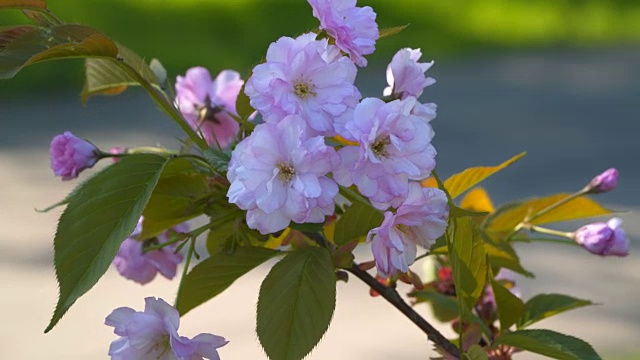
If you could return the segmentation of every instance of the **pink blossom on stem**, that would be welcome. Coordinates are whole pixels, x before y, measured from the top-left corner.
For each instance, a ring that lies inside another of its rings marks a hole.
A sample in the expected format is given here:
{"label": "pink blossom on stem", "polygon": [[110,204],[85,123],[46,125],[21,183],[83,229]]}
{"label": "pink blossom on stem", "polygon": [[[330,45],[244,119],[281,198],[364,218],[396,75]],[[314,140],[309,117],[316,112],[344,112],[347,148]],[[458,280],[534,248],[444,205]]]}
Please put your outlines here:
{"label": "pink blossom on stem", "polygon": [[216,360],[220,359],[217,349],[226,345],[229,342],[222,337],[206,333],[200,334],[191,339],[178,334],[180,318],[178,311],[163,300],[148,296],[145,300],[145,311],[139,312],[127,307],[116,308],[105,320],[105,324],[114,328],[114,333],[121,337],[112,342],[108,353],[112,360],[129,360],[150,359],[173,360],[198,360],[207,359]]}
{"label": "pink blossom on stem", "polygon": [[84,139],[79,138],[68,131],[56,136],[52,140],[50,146],[50,155],[51,167],[55,175],[62,177],[62,180],[70,180],[76,178],[84,170],[93,166],[98,161],[100,152],[98,148]]}
{"label": "pink blossom on stem", "polygon": [[398,51],[394,56],[387,68],[387,81],[389,86],[385,89],[383,95],[404,99],[411,96],[418,98],[423,92],[424,88],[435,83],[435,79],[426,76],[425,72],[433,65],[433,61],[428,63],[419,63],[418,61],[422,55],[420,49],[415,49],[405,48]]}
{"label": "pink blossom on stem", "polygon": [[321,23],[320,28],[325,31],[334,39],[337,46],[343,51],[348,54],[351,58],[359,67],[367,67],[367,60],[362,56],[372,54],[375,50],[375,45],[379,35],[378,26],[376,22],[376,14],[371,7],[367,6],[363,7],[356,7],[356,0],[307,0],[313,9],[313,14]]}
{"label": "pink blossom on stem", "polygon": [[225,148],[233,141],[239,130],[239,124],[231,115],[237,115],[235,106],[237,97],[243,85],[242,81],[238,72],[231,70],[223,70],[213,81],[208,70],[202,67],[193,67],[188,70],[185,76],[178,76],[176,83],[176,104],[191,127],[197,132],[202,134],[208,145]]}
{"label": "pink blossom on stem", "polygon": [[368,239],[371,243],[372,250],[379,275],[389,277],[395,274],[407,272],[415,260],[418,245],[428,248],[434,240],[443,235],[446,230],[449,210],[446,195],[441,190],[434,188],[423,188],[416,182],[412,182],[409,186],[409,192],[407,198],[397,209],[395,213],[389,211],[385,212],[383,223],[377,228],[371,230],[368,235]]}
{"label": "pink blossom on stem", "polygon": [[269,46],[265,63],[256,66],[245,87],[245,92],[250,99],[251,106],[260,112],[266,123],[277,123],[288,115],[299,115],[305,120],[308,127],[314,131],[308,135],[335,135],[334,122],[337,119],[351,118],[354,108],[361,97],[360,93],[354,85],[357,69],[351,60],[341,54],[338,48],[328,44],[327,40],[315,40],[317,34],[309,33],[295,38],[283,37]]}
{"label": "pink blossom on stem", "polygon": [[264,235],[284,229],[293,221],[297,223],[319,223],[334,212],[334,199],[338,191],[337,183],[325,175],[336,167],[340,160],[334,149],[326,145],[322,136],[310,137],[305,133],[305,123],[301,117],[292,114],[276,124],[268,123],[258,125],[251,135],[238,144],[232,154],[227,177],[231,184],[227,195],[230,202],[247,211],[247,223],[250,228],[257,229]]}
{"label": "pink blossom on stem", "polygon": [[145,247],[163,244],[170,240],[171,232],[180,233],[188,232],[189,228],[188,224],[184,223],[177,225],[170,230],[166,231],[154,238],[143,241],[138,240],[136,237],[140,235],[143,219],[141,218],[136,228],[129,238],[125,239],[121,245],[117,254],[113,261],[114,265],[120,274],[124,277],[140,284],[146,284],[153,280],[158,272],[166,278],[171,280],[175,277],[177,270],[177,265],[183,261],[183,255],[179,253],[175,253],[176,244],[172,244],[158,249],[145,252]]}
{"label": "pink blossom on stem", "polygon": [[574,234],[576,242],[592,253],[601,256],[627,256],[629,252],[629,240],[621,226],[622,222],[620,218],[613,218],[606,222],[598,222],[586,225],[578,229]]}
{"label": "pink blossom on stem", "polygon": [[377,209],[384,210],[389,206],[398,207],[407,196],[410,180],[422,180],[428,177],[435,166],[436,149],[430,144],[434,133],[428,122],[431,119],[421,116],[423,107],[415,98],[411,97],[404,100],[397,100],[387,103],[379,99],[371,98],[364,99],[355,109],[354,120],[344,125],[345,131],[340,134],[345,138],[358,142],[360,146],[346,146],[338,151],[342,161],[339,167],[334,173],[334,178],[340,185],[347,186],[356,185],[361,193],[368,198]]}
{"label": "pink blossom on stem", "polygon": [[592,179],[588,186],[590,193],[602,193],[610,191],[616,188],[618,182],[619,174],[618,170],[614,168],[610,168]]}

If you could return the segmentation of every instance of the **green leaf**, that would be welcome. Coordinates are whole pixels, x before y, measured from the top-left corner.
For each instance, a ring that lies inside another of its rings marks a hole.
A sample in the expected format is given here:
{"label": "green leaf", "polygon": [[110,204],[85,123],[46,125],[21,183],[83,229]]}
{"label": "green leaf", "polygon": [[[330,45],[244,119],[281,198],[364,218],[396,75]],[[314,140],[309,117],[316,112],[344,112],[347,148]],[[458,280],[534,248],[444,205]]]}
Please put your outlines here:
{"label": "green leaf", "polygon": [[336,222],[334,240],[336,244],[341,245],[345,244],[354,239],[367,235],[370,230],[381,225],[384,218],[381,212],[369,204],[361,202],[354,202]]}
{"label": "green leaf", "polygon": [[459,316],[458,304],[455,298],[430,290],[425,290],[409,293],[408,296],[415,297],[416,303],[427,302],[431,305],[433,314],[440,322],[448,322],[453,320]]}
{"label": "green leaf", "polygon": [[499,321],[500,321],[501,330],[504,331],[516,323],[523,313],[525,306],[521,299],[519,298],[510,291],[496,281],[492,279],[491,284],[496,302]]}
{"label": "green leaf", "polygon": [[317,233],[318,233],[322,231],[324,227],[324,222],[320,223],[296,223],[292,222],[289,227],[292,229],[297,230],[302,232]]}
{"label": "green leaf", "polygon": [[463,356],[463,359],[470,360],[489,360],[488,356],[486,352],[481,346],[477,345],[472,345],[468,350]]}
{"label": "green leaf", "polygon": [[335,308],[336,288],[336,279],[329,251],[323,248],[310,247],[287,254],[285,258],[275,265],[264,280],[260,290],[257,309],[257,331],[258,337],[267,355],[273,360],[301,360],[314,348],[328,328]]}
{"label": "green leaf", "polygon": [[[516,204],[511,203],[500,208],[486,220],[486,229],[491,232],[506,232],[510,231],[522,221],[527,215],[535,213],[571,195],[563,193],[539,198],[535,198]],[[593,200],[586,197],[578,197],[539,217],[530,222],[535,225],[574,220],[611,214],[612,211],[603,207]]]}
{"label": "green leaf", "polygon": [[215,227],[210,230],[207,236],[206,244],[207,250],[210,256],[212,256],[222,251],[226,248],[229,243],[229,240],[233,237],[236,232],[236,225],[233,221],[229,221],[221,224]]}
{"label": "green leaf", "polygon": [[575,337],[566,335],[549,330],[539,329],[534,330],[521,330],[505,334],[499,337],[493,345],[506,345],[543,355],[552,358],[562,360],[601,360],[601,358],[592,347],[592,346],[582,340]]}
{"label": "green leaf", "polygon": [[455,206],[453,206],[450,210],[450,216],[455,218],[466,217],[483,217],[488,215],[491,213],[484,211],[481,212],[469,210]]}
{"label": "green leaf", "polygon": [[226,174],[228,169],[228,165],[231,159],[231,152],[218,149],[217,147],[212,147],[203,152],[203,156],[212,167],[217,171],[222,174]]}
{"label": "green leaf", "polygon": [[454,228],[454,234],[449,236],[449,248],[450,258],[457,295],[459,298],[459,304],[465,304],[468,310],[475,304],[479,297],[483,294],[488,270],[487,255],[484,249],[484,243],[481,236],[475,231],[470,219],[466,217],[464,218],[454,219],[455,226],[449,228]]}
{"label": "green leaf", "polygon": [[410,25],[408,24],[405,25],[392,27],[391,27],[383,29],[380,30],[379,34],[379,38],[381,39],[387,37],[393,36],[398,34],[404,30]]}
{"label": "green leaf", "polygon": [[42,10],[47,11],[46,1],[42,0],[2,0],[0,3],[0,9],[27,9]]}
{"label": "green leaf", "polygon": [[150,154],[140,154],[125,157],[82,184],[60,217],[54,243],[54,263],[60,290],[59,300],[50,323],[45,331],[50,331],[76,300],[93,287],[109,267],[121,244],[133,231],[147,203],[167,161],[161,156]]}
{"label": "green leaf", "polygon": [[164,170],[143,213],[144,218],[142,234],[138,237],[144,240],[158,235],[167,229],[203,214],[210,191],[207,177],[196,170],[188,159],[177,158],[170,161]]}
{"label": "green leaf", "polygon": [[[110,39],[92,28],[81,25],[69,25],[65,24],[44,28],[33,28],[29,31],[24,32],[8,41],[3,40],[7,38],[4,34],[0,34],[0,56],[0,79],[6,79],[11,78],[25,66],[44,61],[58,59],[84,57],[106,57],[115,58],[118,53],[118,48]],[[14,30],[10,29],[3,29],[3,33]]]}
{"label": "green leaf", "polygon": [[246,81],[251,75],[250,73],[243,85],[239,94],[236,100],[236,111],[238,115],[241,119],[248,119],[250,115],[252,115],[255,110],[253,108],[250,104],[250,100],[248,96],[244,93]]}
{"label": "green leaf", "polygon": [[238,248],[234,253],[219,252],[199,263],[189,272],[184,280],[179,301],[176,305],[177,310],[183,315],[198,306],[213,298],[232,285],[233,282],[253,269],[275,256],[282,254],[282,252],[263,248],[251,247]]}
{"label": "green leaf", "polygon": [[525,328],[536,322],[550,317],[566,311],[591,305],[593,305],[592,301],[584,300],[561,294],[540,294],[528,300],[525,306],[524,312],[518,323],[518,328]]}
{"label": "green leaf", "polygon": [[519,154],[497,166],[485,167],[475,167],[467,169],[462,172],[453,175],[444,181],[444,186],[448,191],[453,199],[455,198],[495,173],[504,169],[517,161],[527,154],[524,152]]}
{"label": "green leaf", "polygon": [[[83,104],[87,103],[89,97],[96,95],[116,95],[121,93],[126,90],[128,86],[137,86],[141,85],[140,77],[149,84],[160,89],[158,78],[148,64],[141,57],[131,50],[119,44],[115,43],[118,51],[117,57],[109,58],[89,58],[85,60],[85,84],[81,94],[81,100]],[[127,72],[122,68],[122,64],[128,65],[137,75]]]}
{"label": "green leaf", "polygon": [[485,250],[488,256],[489,265],[510,269],[527,277],[533,278],[534,274],[524,269],[517,254],[513,248],[511,243],[503,242],[495,242],[487,236],[483,236]]}

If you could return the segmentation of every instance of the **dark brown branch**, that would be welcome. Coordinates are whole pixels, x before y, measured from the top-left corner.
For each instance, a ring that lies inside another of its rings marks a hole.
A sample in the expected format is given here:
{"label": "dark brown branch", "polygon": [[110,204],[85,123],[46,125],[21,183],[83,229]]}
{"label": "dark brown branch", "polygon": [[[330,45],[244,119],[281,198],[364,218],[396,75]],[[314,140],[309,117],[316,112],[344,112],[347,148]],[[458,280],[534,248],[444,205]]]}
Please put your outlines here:
{"label": "dark brown branch", "polygon": [[355,264],[351,268],[346,269],[368,285],[401,312],[415,324],[427,335],[428,339],[435,343],[439,347],[456,358],[460,358],[460,352],[458,348],[445,337],[401,298],[395,288],[386,286],[381,283],[367,272],[361,269]]}

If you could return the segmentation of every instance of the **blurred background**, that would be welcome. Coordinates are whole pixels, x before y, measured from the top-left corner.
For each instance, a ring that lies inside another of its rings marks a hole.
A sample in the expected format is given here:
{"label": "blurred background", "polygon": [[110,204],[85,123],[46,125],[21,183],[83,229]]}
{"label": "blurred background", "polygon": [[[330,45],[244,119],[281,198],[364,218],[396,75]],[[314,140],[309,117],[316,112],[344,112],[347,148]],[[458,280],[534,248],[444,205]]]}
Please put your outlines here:
{"label": "blurred background", "polygon": [[[610,208],[624,211],[625,228],[633,243],[629,258],[597,258],[578,248],[549,245],[521,245],[523,266],[537,275],[537,280],[518,278],[526,300],[539,292],[559,292],[603,303],[539,323],[540,327],[566,332],[591,342],[605,359],[640,359],[640,263],[638,256],[640,233],[640,175],[640,127],[640,1],[629,0],[359,0],[359,6],[373,6],[381,28],[411,24],[403,33],[380,41],[368,67],[359,72],[358,81],[364,96],[379,96],[386,84],[384,70],[394,53],[401,47],[422,48],[424,61],[437,61],[428,74],[439,81],[424,93],[422,100],[439,103],[438,118],[434,123],[439,172],[446,176],[473,165],[495,165],[522,151],[529,151],[524,159],[485,183],[495,203],[577,189],[611,165],[621,170],[619,189],[597,198]],[[48,164],[48,143],[53,136],[67,129],[105,149],[115,146],[176,145],[180,130],[137,88],[117,97],[92,98],[84,108],[78,98],[84,80],[81,60],[51,62],[26,68],[13,79],[0,82],[0,307],[5,324],[0,331],[0,337],[5,340],[0,357],[15,359],[105,359],[109,342],[115,338],[102,320],[114,307],[125,306],[142,309],[144,296],[159,296],[171,301],[178,283],[159,279],[144,288],[120,278],[113,270],[73,308],[49,335],[42,334],[58,296],[52,264],[52,240],[59,211],[39,215],[35,211],[63,198],[75,183],[64,183],[53,177]],[[264,57],[268,44],[283,35],[294,36],[318,26],[305,0],[113,0],[51,1],[48,7],[66,22],[89,24],[149,59],[159,58],[173,78],[192,66],[203,65],[214,74],[227,67],[245,74]],[[433,354],[430,346],[412,324],[379,298],[370,298],[366,287],[353,281],[338,284],[338,302],[333,325],[309,359],[421,359]],[[264,359],[253,328],[258,287],[268,268],[264,266],[243,277],[225,293],[183,318],[182,333],[191,337],[199,332],[215,332],[232,341],[220,351],[223,359]],[[25,22],[18,12],[0,12],[0,26]],[[558,228],[571,231],[581,224],[558,224]],[[422,306],[419,311],[429,317],[429,310]],[[370,258],[365,249],[359,258]],[[439,325],[449,335],[448,325]]]}

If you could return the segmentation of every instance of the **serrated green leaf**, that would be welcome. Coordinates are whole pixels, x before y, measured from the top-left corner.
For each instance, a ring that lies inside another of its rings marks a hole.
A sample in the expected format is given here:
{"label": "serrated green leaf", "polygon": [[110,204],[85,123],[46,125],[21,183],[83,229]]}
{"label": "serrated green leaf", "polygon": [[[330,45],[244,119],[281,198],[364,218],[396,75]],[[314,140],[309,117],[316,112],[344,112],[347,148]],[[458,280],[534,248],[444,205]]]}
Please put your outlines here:
{"label": "serrated green leaf", "polygon": [[177,158],[169,162],[162,174],[143,213],[144,218],[142,232],[138,239],[147,239],[158,235],[167,229],[203,214],[206,203],[206,199],[210,192],[207,177],[197,171],[188,159]]}
{"label": "serrated green leaf", "polygon": [[592,346],[580,339],[549,330],[539,329],[534,330],[520,330],[502,335],[496,341],[493,345],[506,345],[543,355],[552,358],[562,360],[601,360],[601,358],[593,348]]}
{"label": "serrated green leaf", "polygon": [[89,58],[85,60],[85,84],[81,94],[81,100],[83,104],[87,103],[89,97],[96,95],[116,95],[121,93],[126,90],[128,86],[137,86],[142,85],[139,78],[124,70],[118,62],[128,65],[137,74],[149,84],[156,87],[160,87],[157,76],[146,62],[141,57],[131,50],[122,45],[115,43],[118,51],[117,57],[109,58]]}
{"label": "serrated green leaf", "polygon": [[354,202],[338,220],[335,227],[334,240],[336,244],[341,245],[345,244],[354,239],[367,235],[370,230],[379,226],[380,226],[384,218],[381,212],[369,204],[362,202]]}
{"label": "serrated green leaf", "polygon": [[472,345],[468,350],[463,356],[465,356],[462,358],[469,360],[489,360],[488,356],[486,352],[483,348],[478,345]]}
{"label": "serrated green leaf", "polygon": [[[535,198],[519,203],[510,203],[500,208],[487,219],[485,227],[488,231],[497,233],[510,231],[529,215],[537,212],[571,195],[562,193],[540,198]],[[539,217],[530,222],[535,225],[574,220],[611,214],[612,211],[603,207],[595,201],[587,197],[578,197]]]}
{"label": "serrated green leaf", "polygon": [[404,30],[410,25],[408,24],[405,25],[392,27],[381,29],[379,32],[379,38],[381,39],[387,37],[393,36],[398,34]]}
{"label": "serrated green leaf", "polygon": [[[92,28],[86,26],[65,24],[44,28],[34,28],[30,31],[24,32],[8,41],[0,43],[0,79],[10,79],[24,67],[39,62],[58,59],[85,57],[106,57],[115,58],[118,53],[116,45],[107,37]],[[0,38],[5,38],[1,34]]]}
{"label": "serrated green leaf", "polygon": [[523,153],[519,154],[497,166],[485,167],[475,167],[467,169],[462,172],[453,175],[444,181],[444,186],[448,191],[452,198],[455,198],[495,173],[498,172],[511,165],[523,157],[527,153]]}
{"label": "serrated green leaf", "polygon": [[179,301],[176,305],[177,310],[183,315],[221,293],[239,278],[266,261],[282,253],[283,252],[263,248],[251,247],[243,247],[238,249],[233,253],[219,252],[197,264],[187,275],[183,282],[181,295]]}
{"label": "serrated green leaf", "polygon": [[258,337],[267,355],[273,360],[301,360],[314,348],[328,328],[335,308],[336,286],[336,279],[329,251],[325,248],[311,247],[289,253],[285,258],[275,265],[264,280],[260,289],[257,311],[257,331]]}
{"label": "serrated green leaf", "polygon": [[524,312],[518,323],[518,328],[525,328],[534,323],[558,314],[567,311],[591,305],[593,305],[592,301],[584,300],[561,294],[539,294],[526,302]]}
{"label": "serrated green leaf", "polygon": [[449,250],[450,258],[456,290],[459,299],[459,303],[465,304],[468,310],[475,304],[479,297],[483,294],[488,270],[487,255],[484,249],[484,243],[482,237],[475,231],[470,219],[466,217],[464,218],[454,219],[455,224],[453,237],[449,238]]}
{"label": "serrated green leaf", "polygon": [[516,323],[523,313],[525,306],[521,299],[519,298],[510,291],[493,279],[491,283],[497,308],[498,318],[500,322],[501,330],[504,331]]}
{"label": "serrated green leaf", "polygon": [[231,152],[227,151],[221,150],[215,147],[211,147],[202,154],[207,161],[214,169],[220,173],[225,174],[228,169],[228,165],[231,159]]}
{"label": "serrated green leaf", "polygon": [[125,157],[82,184],[60,217],[54,243],[54,261],[60,292],[58,303],[50,323],[45,331],[50,331],[76,300],[93,287],[109,267],[121,244],[133,231],[147,203],[167,161],[161,156],[150,154],[140,154]]}

